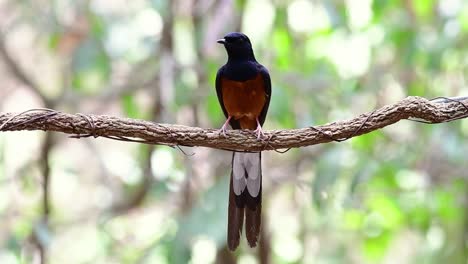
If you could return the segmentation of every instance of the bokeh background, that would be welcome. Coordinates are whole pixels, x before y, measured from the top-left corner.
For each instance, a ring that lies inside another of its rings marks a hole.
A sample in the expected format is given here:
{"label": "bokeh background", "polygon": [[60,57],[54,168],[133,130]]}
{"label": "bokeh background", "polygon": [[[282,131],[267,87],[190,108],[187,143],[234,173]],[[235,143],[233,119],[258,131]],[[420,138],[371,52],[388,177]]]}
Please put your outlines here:
{"label": "bokeh background", "polygon": [[[172,148],[114,141],[100,138],[72,139],[63,134],[38,132],[0,133],[0,263],[265,263],[468,263],[468,174],[467,153],[468,119],[445,124],[428,125],[407,121],[340,143],[333,143],[292,150],[284,154],[264,152],[264,208],[262,242],[257,250],[249,249],[244,239],[235,254],[228,253],[225,243],[230,152],[204,148]],[[468,95],[468,2],[463,0],[352,0],[342,1],[274,0],[224,1],[202,0],[77,0],[0,0],[0,112],[13,112],[42,107],[73,113],[105,114],[201,127],[220,127],[224,121],[214,90],[215,72],[226,60],[225,50],[215,42],[229,31],[242,31],[250,36],[258,60],[271,70],[273,94],[265,129],[298,128],[346,119],[413,95],[427,97]]]}

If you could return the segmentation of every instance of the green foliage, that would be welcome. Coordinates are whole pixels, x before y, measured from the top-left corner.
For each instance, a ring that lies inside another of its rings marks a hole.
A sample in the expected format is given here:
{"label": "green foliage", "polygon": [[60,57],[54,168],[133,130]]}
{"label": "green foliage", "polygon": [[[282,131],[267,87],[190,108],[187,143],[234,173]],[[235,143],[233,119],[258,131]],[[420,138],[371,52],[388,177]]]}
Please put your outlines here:
{"label": "green foliage", "polygon": [[277,52],[276,57],[277,60],[275,64],[276,64],[279,69],[283,70],[287,70],[289,67],[291,58],[290,54],[292,42],[291,38],[287,29],[282,28],[284,29],[278,28],[280,29],[276,29],[273,35],[273,42],[274,48]]}
{"label": "green foliage", "polygon": [[133,118],[141,118],[141,111],[139,106],[135,100],[134,96],[132,95],[124,95],[123,97],[122,95],[121,101],[123,109],[128,117]]}
{"label": "green foliage", "polygon": [[424,21],[433,18],[433,12],[436,1],[432,0],[415,0],[413,1],[412,2],[412,6],[418,18]]}
{"label": "green foliage", "polygon": [[107,82],[110,75],[110,61],[106,54],[105,54],[97,40],[93,39],[87,39],[78,49],[73,59],[74,76],[72,82],[74,88],[79,91],[85,93],[96,93]]}

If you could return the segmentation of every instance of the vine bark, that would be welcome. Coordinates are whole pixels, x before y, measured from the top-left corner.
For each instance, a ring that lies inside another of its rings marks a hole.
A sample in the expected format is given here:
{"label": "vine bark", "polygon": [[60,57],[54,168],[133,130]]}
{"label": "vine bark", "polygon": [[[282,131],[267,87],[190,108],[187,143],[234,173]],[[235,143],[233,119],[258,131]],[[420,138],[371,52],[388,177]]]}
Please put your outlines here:
{"label": "vine bark", "polygon": [[394,104],[384,106],[371,112],[365,113],[351,119],[333,122],[328,124],[297,129],[265,131],[266,137],[259,141],[252,132],[247,130],[229,130],[225,138],[217,129],[193,127],[179,125],[163,124],[140,120],[102,115],[69,114],[49,109],[34,109],[20,113],[0,113],[0,131],[39,130],[60,132],[70,134],[75,138],[94,136],[150,144],[176,146],[205,147],[237,151],[260,151],[302,147],[334,141],[341,141],[377,130],[405,119],[427,123],[439,123],[448,122],[468,117],[468,97],[452,98],[443,98],[428,100],[424,98],[410,96]]}

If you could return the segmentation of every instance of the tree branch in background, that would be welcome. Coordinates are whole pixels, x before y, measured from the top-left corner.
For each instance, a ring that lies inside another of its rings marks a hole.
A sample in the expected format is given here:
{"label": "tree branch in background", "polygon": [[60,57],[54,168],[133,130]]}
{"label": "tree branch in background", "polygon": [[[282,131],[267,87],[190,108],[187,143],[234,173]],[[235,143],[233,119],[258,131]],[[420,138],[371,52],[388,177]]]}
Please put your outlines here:
{"label": "tree branch in background", "polygon": [[468,97],[434,99],[430,101],[420,97],[408,97],[396,103],[385,106],[372,112],[363,114],[351,119],[312,127],[287,130],[277,130],[265,131],[265,139],[259,141],[252,131],[244,130],[228,131],[226,137],[220,133],[218,129],[205,129],[180,125],[160,124],[147,121],[101,115],[68,114],[49,109],[35,109],[18,114],[12,113],[0,113],[0,131],[39,130],[60,132],[72,134],[74,138],[87,137],[104,137],[117,140],[139,142],[148,144],[193,147],[198,146],[237,151],[260,151],[302,147],[334,141],[340,141],[371,132],[405,119],[428,123],[440,123],[447,122],[468,117]]}
{"label": "tree branch in background", "polygon": [[[53,141],[52,134],[47,133],[41,149],[41,153],[39,162],[42,180],[42,215],[38,222],[34,225],[33,236],[33,240],[39,252],[40,263],[47,263],[47,245],[49,242],[50,237],[49,230],[49,218],[51,209],[50,202],[50,176],[49,155],[53,145]],[[40,85],[31,78],[22,68],[19,62],[18,63],[9,51],[6,44],[6,36],[0,33],[0,54],[12,76],[28,88],[40,98],[46,107],[54,108],[56,103],[45,96],[40,89]]]}
{"label": "tree branch in background", "polygon": [[37,83],[31,79],[21,67],[15,60],[8,50],[6,46],[5,36],[0,33],[0,56],[3,57],[5,64],[10,72],[15,78],[26,86],[30,88],[35,94],[37,94],[47,107],[52,107],[52,102],[42,94]]}

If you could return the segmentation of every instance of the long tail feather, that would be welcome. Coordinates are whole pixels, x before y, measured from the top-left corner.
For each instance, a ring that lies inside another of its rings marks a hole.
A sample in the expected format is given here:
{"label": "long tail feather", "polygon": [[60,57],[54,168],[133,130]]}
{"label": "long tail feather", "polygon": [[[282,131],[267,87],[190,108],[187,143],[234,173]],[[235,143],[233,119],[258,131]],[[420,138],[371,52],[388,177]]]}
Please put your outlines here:
{"label": "long tail feather", "polygon": [[244,218],[244,207],[240,196],[236,196],[233,189],[233,176],[231,171],[230,189],[229,194],[228,217],[227,243],[230,250],[233,251],[238,247],[242,230]]}
{"label": "long tail feather", "polygon": [[261,201],[262,197],[261,193],[262,189],[261,184],[262,180],[261,173],[261,153],[238,153],[234,152],[232,162],[232,170],[230,184],[228,222],[228,246],[230,250],[235,250],[239,244],[245,213],[245,227],[246,237],[250,247],[256,247],[259,236],[261,225]]}
{"label": "long tail feather", "polygon": [[256,247],[257,243],[260,233],[261,223],[261,186],[260,188],[260,192],[258,196],[254,198],[254,197],[249,196],[246,202],[245,213],[245,232],[248,243],[250,247]]}

